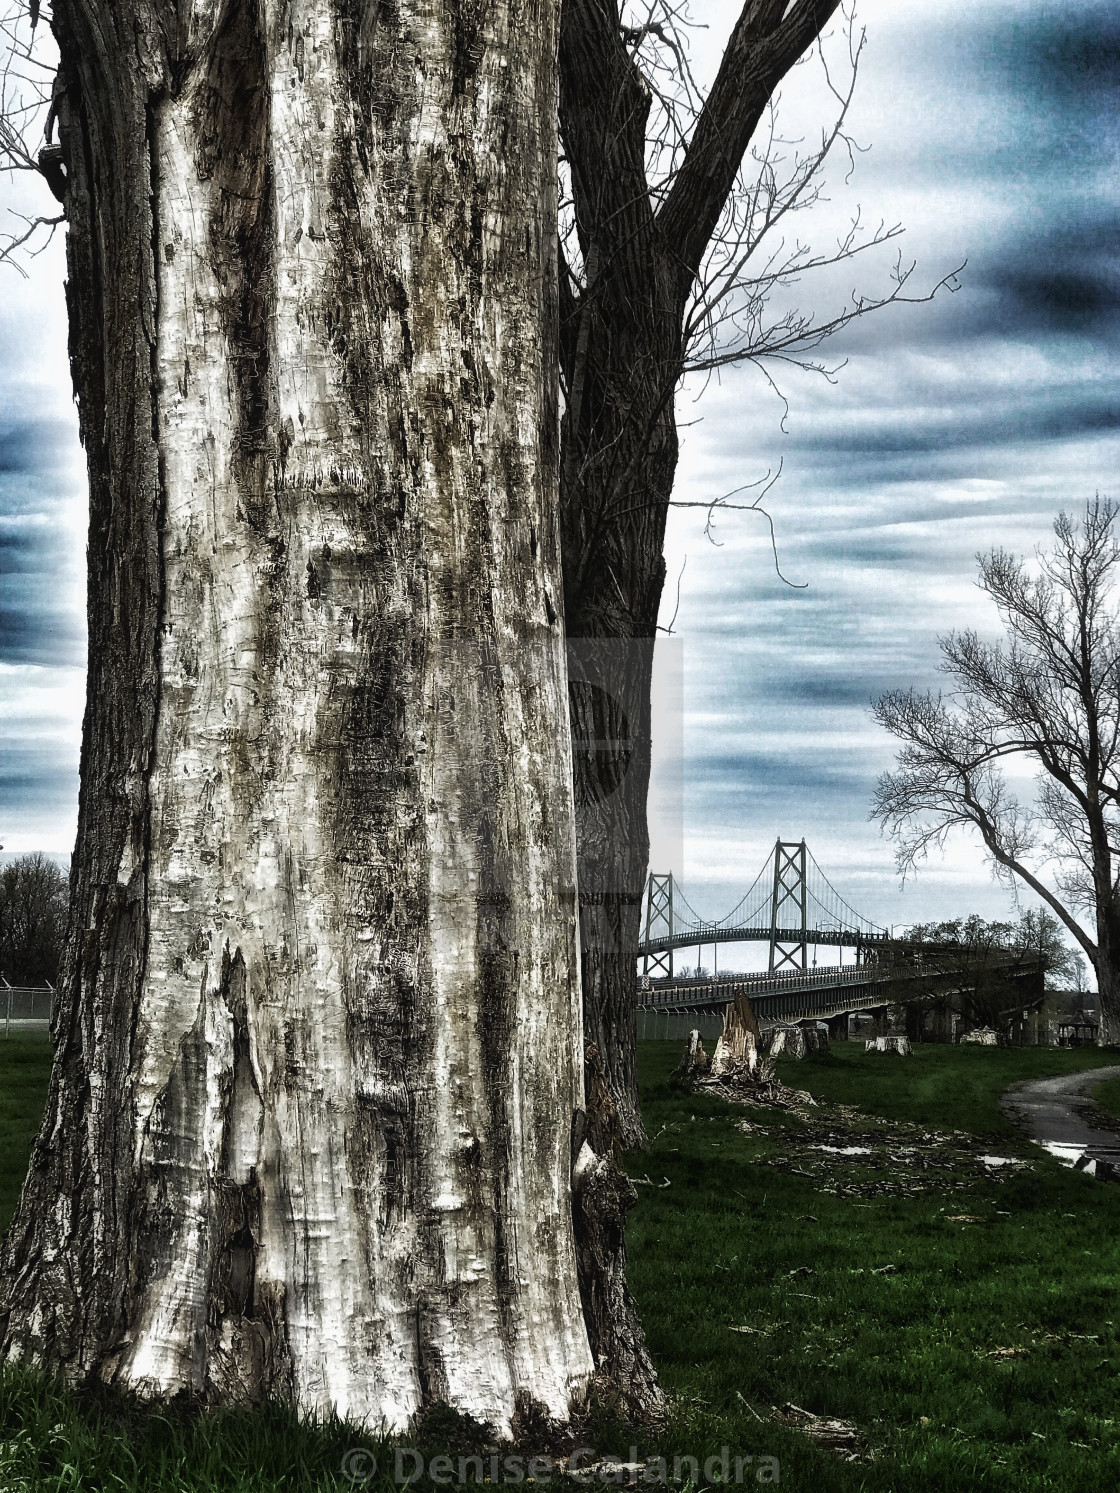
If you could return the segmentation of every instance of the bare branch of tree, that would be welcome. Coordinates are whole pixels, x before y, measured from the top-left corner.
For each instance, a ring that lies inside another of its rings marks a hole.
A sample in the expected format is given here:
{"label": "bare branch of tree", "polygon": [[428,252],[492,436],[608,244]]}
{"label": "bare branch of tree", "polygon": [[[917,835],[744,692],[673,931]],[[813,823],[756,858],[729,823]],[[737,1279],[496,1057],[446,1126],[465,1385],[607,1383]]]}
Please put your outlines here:
{"label": "bare branch of tree", "polygon": [[687,553],[683,558],[680,571],[677,578],[676,589],[676,599],[673,614],[667,626],[658,625],[657,630],[672,636],[680,605],[680,588],[687,562]]}
{"label": "bare branch of tree", "polygon": [[817,39],[825,23],[839,8],[840,0],[797,0],[790,6],[783,0],[747,0],[725,50],[718,73],[693,129],[686,154],[658,212],[659,228],[689,287],[700,266],[758,124],[769,105],[776,86],[792,66]]}
{"label": "bare branch of tree", "polygon": [[[13,212],[13,216],[18,218],[26,224],[24,232],[7,238],[0,238],[0,263],[10,263],[23,278],[28,278],[26,270],[21,262],[21,258],[35,258],[47,248],[55,228],[66,222],[65,213],[49,218],[39,216],[29,219],[22,214]],[[46,237],[37,246],[31,247],[35,235],[42,229],[46,229]]]}
{"label": "bare branch of tree", "polygon": [[[53,120],[52,87],[58,61],[49,28],[49,7],[11,0],[0,15],[0,171],[11,179],[17,173],[34,173],[42,177],[53,195],[61,201],[65,177],[60,151],[49,142]],[[65,215],[30,214],[9,210],[23,227],[0,235],[0,263],[9,265],[26,278],[25,262],[45,250],[56,228],[65,222]]]}
{"label": "bare branch of tree", "polygon": [[[789,215],[809,209],[822,198],[824,164],[837,147],[847,153],[849,175],[859,147],[845,128],[865,39],[847,10],[835,4],[818,5],[805,65],[819,64],[835,112],[811,151],[782,136],[774,85],[789,68],[792,25],[807,26],[812,7],[746,2],[707,100],[688,65],[689,18],[685,4],[667,0],[635,0],[610,21],[614,0],[574,0],[564,44],[566,76],[578,77],[579,106],[562,106],[562,125],[570,137],[560,164],[562,383],[565,400],[565,490],[584,492],[573,589],[584,586],[607,529],[648,508],[650,498],[634,502],[633,486],[685,372],[715,373],[734,364],[751,363],[783,399],[772,370],[786,364],[833,380],[842,364],[830,365],[813,356],[819,346],[853,321],[894,304],[919,304],[956,287],[960,266],[923,293],[909,290],[916,267],[897,254],[888,286],[875,296],[855,289],[842,309],[823,316],[787,303],[805,275],[819,274],[886,246],[902,232],[898,224],[865,225],[859,211],[832,247],[819,249],[783,233]],[[660,357],[651,346],[630,377],[646,385],[640,400],[630,400],[630,424],[592,419],[593,438],[576,438],[586,422],[589,357],[601,341],[591,331],[631,315],[636,328],[649,313],[632,292],[619,295],[619,280],[649,261],[652,244],[655,263],[641,273],[656,279],[659,257],[678,289],[659,292],[671,317],[674,295],[680,299],[680,329]],[[728,109],[737,121],[746,105],[755,110],[753,132],[737,140],[730,178],[727,139],[719,147],[722,197],[694,275],[680,282],[680,257],[672,226],[680,192],[699,190],[696,163],[716,148],[715,121]],[[820,41],[821,26],[840,9],[847,68],[841,79]],[[739,48],[751,51],[753,68],[736,79],[731,61]],[[587,107],[587,100],[603,95],[607,107]]]}

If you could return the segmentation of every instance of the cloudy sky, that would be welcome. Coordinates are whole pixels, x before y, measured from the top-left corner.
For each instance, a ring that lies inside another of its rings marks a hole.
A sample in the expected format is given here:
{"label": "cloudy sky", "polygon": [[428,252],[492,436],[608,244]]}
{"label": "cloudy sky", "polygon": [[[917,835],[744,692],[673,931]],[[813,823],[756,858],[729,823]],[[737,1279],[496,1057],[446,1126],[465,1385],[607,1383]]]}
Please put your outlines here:
{"label": "cloudy sky", "polygon": [[[868,716],[871,697],[895,685],[939,686],[937,634],[968,624],[996,636],[996,617],[975,588],[976,554],[997,544],[1028,554],[1049,538],[1054,515],[1099,491],[1118,492],[1120,249],[1117,136],[1120,118],[1120,19],[1112,6],[1080,0],[978,0],[972,4],[861,0],[857,14],[868,41],[850,125],[864,153],[848,188],[836,171],[826,212],[843,221],[858,202],[868,218],[905,225],[904,252],[918,263],[913,282],[924,289],[965,260],[960,289],[927,305],[882,311],[829,345],[827,356],[846,363],[834,382],[779,371],[789,417],[754,369],[741,369],[678,406],[682,419],[702,417],[686,434],[677,496],[713,498],[782,464],[782,477],[769,496],[785,575],[809,588],[792,591],[775,577],[764,521],[730,514],[717,527],[718,550],[704,540],[702,518],[685,509],[671,516],[665,622],[675,603],[675,580],[687,555],[675,628],[683,647],[686,708],[683,885],[697,910],[718,917],[732,906],[778,838],[806,839],[824,871],[857,908],[886,925],[970,912],[1002,917],[1013,910],[1010,895],[993,882],[975,845],[963,839],[900,890],[889,845],[866,817],[875,779],[893,760],[891,741]],[[838,298],[804,283],[803,302],[827,312]],[[854,264],[845,282],[873,292],[882,281]],[[795,118],[805,123],[817,93],[803,88]]]}
{"label": "cloudy sky", "polygon": [[[835,169],[825,202],[798,226],[823,247],[859,204],[866,219],[902,223],[916,288],[926,288],[967,259],[959,290],[928,305],[888,310],[853,327],[826,352],[842,368],[833,382],[785,368],[777,374],[789,414],[756,371],[741,368],[679,399],[685,434],[677,497],[698,502],[783,467],[769,498],[785,574],[808,589],[790,590],[775,575],[764,521],[728,514],[710,545],[693,510],[677,510],[670,521],[668,621],[685,557],[674,633],[684,679],[683,770],[667,753],[662,782],[683,771],[683,834],[660,829],[656,859],[668,861],[701,913],[722,916],[753,877],[777,837],[807,840],[817,860],[855,907],[884,924],[971,912],[1003,916],[1012,904],[965,840],[900,891],[889,846],[866,817],[874,780],[892,761],[891,744],[868,717],[871,697],[889,686],[938,684],[936,634],[963,624],[991,630],[994,620],[974,589],[975,553],[997,543],[1027,553],[1047,539],[1055,512],[1100,491],[1116,493],[1120,421],[1117,129],[1120,109],[1120,22],[1106,0],[859,1],[857,20],[868,36],[850,128],[863,148],[850,183]],[[1,841],[7,850],[70,851],[76,818],[77,764],[84,677],[84,476],[67,376],[60,244],[17,275],[0,266],[0,470],[3,486]],[[804,67],[787,88],[787,130],[813,137],[825,105],[818,79]],[[888,268],[870,261],[798,295],[825,314],[853,287],[875,294]],[[735,16],[726,0],[695,1],[701,69]],[[28,207],[24,189],[3,187],[6,203]]]}

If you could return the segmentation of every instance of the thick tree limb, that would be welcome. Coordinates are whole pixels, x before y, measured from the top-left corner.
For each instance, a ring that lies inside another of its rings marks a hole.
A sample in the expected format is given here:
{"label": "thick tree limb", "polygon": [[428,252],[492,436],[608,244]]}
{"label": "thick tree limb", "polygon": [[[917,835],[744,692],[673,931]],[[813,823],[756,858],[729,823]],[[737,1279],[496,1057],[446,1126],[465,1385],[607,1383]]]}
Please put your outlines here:
{"label": "thick tree limb", "polygon": [[724,54],[718,74],[698,120],[682,166],[658,215],[658,226],[667,252],[675,258],[681,283],[690,287],[733,186],[742,158],[778,83],[816,38],[840,5],[840,0],[798,0],[789,11],[783,0],[747,0]]}

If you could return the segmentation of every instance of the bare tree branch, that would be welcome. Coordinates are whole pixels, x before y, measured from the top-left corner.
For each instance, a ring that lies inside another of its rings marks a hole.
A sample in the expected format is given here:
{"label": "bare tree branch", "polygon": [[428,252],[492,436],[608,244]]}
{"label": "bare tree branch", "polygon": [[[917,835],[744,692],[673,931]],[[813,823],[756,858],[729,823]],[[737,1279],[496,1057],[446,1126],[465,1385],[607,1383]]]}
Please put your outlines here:
{"label": "bare tree branch", "polygon": [[[27,218],[17,212],[12,214],[26,224],[23,234],[15,234],[8,238],[0,238],[0,263],[10,263],[22,277],[28,278],[26,270],[21,262],[21,258],[35,258],[47,248],[55,228],[66,222],[65,213],[48,218],[42,216]],[[35,247],[31,247],[32,241],[41,228],[47,230],[46,238]]]}
{"label": "bare tree branch", "polygon": [[723,56],[717,76],[695,126],[685,159],[658,214],[658,225],[667,248],[677,261],[681,277],[691,286],[736,178],[743,156],[781,78],[816,39],[824,25],[840,7],[840,0],[796,0],[791,7],[782,0],[747,0]]}
{"label": "bare tree branch", "polygon": [[[11,179],[18,173],[35,173],[42,177],[55,199],[62,201],[66,177],[60,150],[49,141],[53,119],[52,86],[56,73],[57,55],[49,29],[50,8],[21,0],[11,0],[0,14],[0,171]],[[65,222],[65,216],[9,211],[24,227],[0,235],[0,264],[7,264],[26,278],[25,263],[48,247],[55,229]]]}

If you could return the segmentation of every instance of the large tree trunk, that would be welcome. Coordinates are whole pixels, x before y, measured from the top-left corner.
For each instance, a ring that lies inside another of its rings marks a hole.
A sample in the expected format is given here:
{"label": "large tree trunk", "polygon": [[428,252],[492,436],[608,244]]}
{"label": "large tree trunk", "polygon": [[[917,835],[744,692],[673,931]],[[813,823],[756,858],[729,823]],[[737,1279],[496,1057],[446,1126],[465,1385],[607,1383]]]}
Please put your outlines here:
{"label": "large tree trunk", "polygon": [[650,695],[654,642],[664,577],[663,538],[678,455],[673,396],[680,374],[682,305],[674,269],[666,262],[645,183],[645,128],[650,102],[644,83],[619,39],[617,9],[610,0],[577,0],[564,8],[561,36],[561,123],[571,171],[587,288],[578,300],[562,276],[560,353],[567,397],[562,428],[561,500],[566,621],[569,641],[586,1041],[600,1050],[624,1146],[644,1145],[636,1079],[636,954],[649,847],[646,813],[650,771]]}
{"label": "large tree trunk", "polygon": [[0,1335],[6,1356],[155,1393],[252,1400],[267,1395],[398,1427],[434,1399],[504,1427],[527,1399],[561,1418],[593,1369],[581,1307],[572,1216],[571,1142],[585,1127],[575,933],[574,849],[555,485],[557,426],[552,325],[555,143],[554,7],[546,1],[229,0],[183,6],[56,0],[69,171],[71,352],[93,494],[89,553],[90,671],[70,946],[47,1112],[3,1260]]}
{"label": "large tree trunk", "polygon": [[1088,817],[1089,845],[1091,853],[1095,912],[1096,943],[1092,958],[1098,991],[1099,1023],[1097,1040],[1099,1045],[1120,1045],[1120,879],[1115,875],[1114,830],[1104,806],[1108,801],[1097,785]]}
{"label": "large tree trunk", "polygon": [[663,541],[678,450],[672,400],[680,365],[680,315],[659,249],[644,179],[644,132],[649,100],[619,40],[615,5],[577,2],[564,6],[561,33],[561,122],[575,183],[577,221],[588,284],[580,302],[562,274],[560,355],[567,397],[562,425],[561,510],[575,788],[589,1141],[599,1160],[585,1169],[577,1222],[586,1318],[598,1369],[609,1383],[622,1386],[623,1409],[655,1419],[665,1408],[626,1277],[624,1220],[637,1195],[617,1162],[620,1151],[647,1143],[638,1100],[636,1061],[636,953],[649,847],[646,811],[650,772],[651,680],[657,617],[664,574]]}
{"label": "large tree trunk", "polygon": [[[643,1144],[635,1071],[635,958],[648,853],[649,718],[652,653],[664,577],[663,542],[678,453],[673,396],[685,368],[684,323],[693,287],[755,128],[780,82],[837,10],[840,0],[744,0],[719,68],[670,186],[652,195],[646,175],[646,130],[652,95],[622,27],[618,0],[565,0],[560,31],[560,115],[583,271],[580,287],[562,269],[560,350],[566,396],[561,456],[565,607],[575,659],[592,658],[588,673],[598,695],[573,670],[579,874],[587,1041],[599,1044],[625,1144]],[[630,731],[586,749],[592,699]]]}

